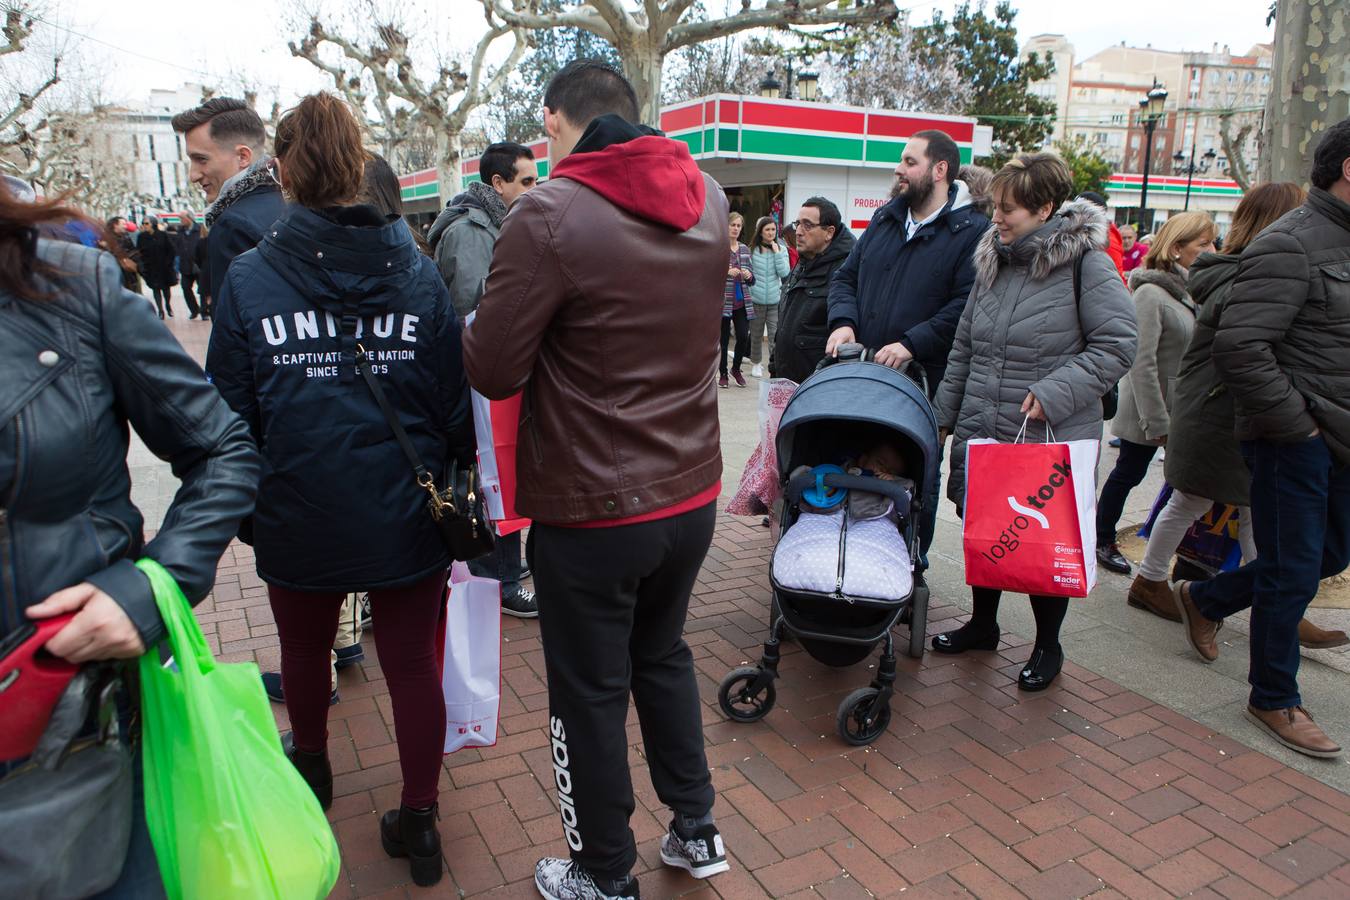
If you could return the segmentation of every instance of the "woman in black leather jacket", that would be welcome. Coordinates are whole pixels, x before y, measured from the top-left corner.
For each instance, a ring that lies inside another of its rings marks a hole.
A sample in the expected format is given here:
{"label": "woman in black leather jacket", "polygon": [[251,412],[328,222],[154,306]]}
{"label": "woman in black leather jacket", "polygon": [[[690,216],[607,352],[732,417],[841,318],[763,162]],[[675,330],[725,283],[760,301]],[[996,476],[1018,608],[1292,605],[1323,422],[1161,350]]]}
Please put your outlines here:
{"label": "woman in black leather jacket", "polygon": [[[144,300],[123,290],[120,266],[110,254],[75,244],[37,239],[38,226],[80,218],[59,202],[21,204],[0,186],[0,643],[42,618],[74,613],[74,618],[46,644],[47,651],[72,663],[137,658],[163,636],[163,626],[148,580],[133,564],[140,557],[154,558],[171,573],[191,602],[199,602],[212,586],[219,557],[252,507],[258,483],[259,459],[246,425],[226,404]],[[142,515],[131,502],[127,463],[129,425],[182,482],[155,538],[145,542]],[[135,803],[130,847],[120,875],[102,897],[155,897],[163,894],[140,803]],[[25,777],[12,760],[0,760],[0,779]],[[56,830],[60,824],[33,822],[32,828]],[[5,695],[0,695],[0,722],[7,716]]]}

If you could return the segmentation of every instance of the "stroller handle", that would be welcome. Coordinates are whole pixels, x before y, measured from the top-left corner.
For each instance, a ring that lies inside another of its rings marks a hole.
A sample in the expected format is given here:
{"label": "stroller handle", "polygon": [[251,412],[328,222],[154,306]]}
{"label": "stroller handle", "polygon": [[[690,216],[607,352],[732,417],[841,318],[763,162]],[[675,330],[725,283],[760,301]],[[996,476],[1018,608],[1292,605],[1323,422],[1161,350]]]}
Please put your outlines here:
{"label": "stroller handle", "polygon": [[[877,351],[856,343],[845,343],[838,348],[838,357],[826,356],[817,364],[816,373],[835,364],[855,362],[867,362],[876,363],[875,359]],[[925,396],[929,395],[929,384],[926,368],[916,359],[912,359],[900,370],[923,389]]]}
{"label": "stroller handle", "polygon": [[[854,489],[883,495],[893,500],[897,513],[903,517],[908,516],[914,500],[909,490],[899,484],[872,477],[830,473],[823,476],[825,486],[847,489]],[[809,472],[790,479],[785,488],[785,494],[792,503],[800,502],[803,492],[815,486],[817,477]]]}

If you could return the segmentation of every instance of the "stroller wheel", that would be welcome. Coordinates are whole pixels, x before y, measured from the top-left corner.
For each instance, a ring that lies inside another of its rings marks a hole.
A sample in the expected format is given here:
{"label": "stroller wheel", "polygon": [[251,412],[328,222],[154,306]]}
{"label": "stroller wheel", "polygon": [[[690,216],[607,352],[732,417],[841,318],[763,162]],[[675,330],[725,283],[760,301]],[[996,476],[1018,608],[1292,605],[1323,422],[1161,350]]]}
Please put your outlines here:
{"label": "stroller wheel", "polygon": [[718,695],[719,703],[724,713],[733,720],[746,723],[760,720],[773,708],[776,698],[776,690],[772,681],[765,683],[757,692],[751,693],[751,689],[763,670],[757,666],[746,666],[732,670],[721,682]]}
{"label": "stroller wheel", "polygon": [[869,687],[856,690],[848,695],[840,705],[837,716],[837,728],[840,735],[848,744],[855,746],[863,746],[871,743],[885,731],[889,724],[891,713],[889,701],[874,711],[875,702],[880,692],[876,687]]}

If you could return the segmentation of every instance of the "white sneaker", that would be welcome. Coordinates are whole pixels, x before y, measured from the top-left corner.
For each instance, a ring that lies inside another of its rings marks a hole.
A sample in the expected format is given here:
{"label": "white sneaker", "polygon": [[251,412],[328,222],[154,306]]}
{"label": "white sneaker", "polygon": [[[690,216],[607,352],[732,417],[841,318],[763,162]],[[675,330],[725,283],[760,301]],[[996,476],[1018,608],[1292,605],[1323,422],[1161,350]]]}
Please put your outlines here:
{"label": "white sneaker", "polygon": [[536,863],[535,884],[538,891],[545,900],[641,900],[636,878],[630,878],[622,889],[607,889],[597,882],[594,876],[582,866],[569,859],[545,858]]}
{"label": "white sneaker", "polygon": [[726,856],[722,839],[715,825],[706,825],[699,828],[692,837],[686,840],[678,834],[672,822],[660,846],[660,858],[667,865],[685,870],[695,878],[700,879],[728,871],[730,867]]}
{"label": "white sneaker", "polygon": [[758,378],[762,378],[764,375],[764,371],[762,365],[758,364],[755,364],[752,369],[752,376]]}

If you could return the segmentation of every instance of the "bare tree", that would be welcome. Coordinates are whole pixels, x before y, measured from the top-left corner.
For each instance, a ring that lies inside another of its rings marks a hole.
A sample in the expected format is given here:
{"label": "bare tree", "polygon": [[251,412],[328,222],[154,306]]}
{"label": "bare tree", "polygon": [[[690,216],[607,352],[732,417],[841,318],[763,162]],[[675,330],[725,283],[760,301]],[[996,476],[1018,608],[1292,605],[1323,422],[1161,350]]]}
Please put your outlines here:
{"label": "bare tree", "polygon": [[43,140],[43,133],[51,124],[50,117],[44,115],[38,105],[61,81],[62,54],[59,48],[45,53],[31,48],[34,33],[36,6],[26,0],[0,0],[0,11],[5,19],[0,33],[5,40],[0,46],[0,59],[10,57],[0,75],[0,93],[13,99],[0,102],[0,152],[5,156],[4,167],[10,173],[25,177],[29,161],[37,143]]}
{"label": "bare tree", "polygon": [[642,0],[640,9],[626,9],[622,0],[586,0],[577,6],[550,12],[537,12],[528,0],[481,0],[489,16],[516,28],[535,29],[574,27],[593,33],[611,43],[619,54],[625,73],[636,89],[643,120],[652,125],[659,125],[663,70],[667,56],[678,49],[759,28],[789,28],[797,26],[867,24],[894,19],[898,12],[893,0],[863,0],[850,6],[834,0],[769,0],[756,9],[753,0],[741,0],[741,11],[718,18],[700,19],[693,13],[694,0]]}
{"label": "bare tree", "polygon": [[669,65],[671,77],[667,79],[663,93],[663,102],[676,103],[718,93],[742,94],[752,92],[765,71],[762,58],[757,58],[746,50],[733,36],[714,41],[708,41],[682,48],[671,56]]}
{"label": "bare tree", "polygon": [[[374,106],[379,123],[367,127],[389,158],[394,156],[399,145],[412,137],[415,128],[426,126],[435,137],[435,157],[441,196],[447,199],[460,191],[461,177],[462,137],[471,115],[498,91],[529,45],[525,32],[488,17],[488,28],[475,47],[467,71],[458,64],[441,64],[432,82],[424,81],[410,55],[410,36],[389,19],[377,22],[365,42],[348,37],[315,16],[310,20],[308,32],[300,43],[290,42],[291,53],[325,71],[363,116]],[[489,76],[486,59],[490,47],[500,39],[510,36],[514,42],[507,58]],[[336,48],[343,58],[339,64],[328,61],[321,49],[326,45]]]}
{"label": "bare tree", "polygon": [[1350,24],[1345,11],[1345,0],[1280,0],[1272,12],[1276,26],[1271,88],[1268,97],[1261,132],[1260,180],[1306,182],[1317,143],[1325,130],[1350,115],[1350,83],[1345,76],[1350,69],[1350,42],[1345,33]]}
{"label": "bare tree", "polygon": [[952,57],[931,53],[907,21],[897,21],[891,25],[857,34],[827,54],[821,73],[822,93],[831,100],[873,108],[907,110],[965,110],[973,98],[973,85],[962,78]]}

